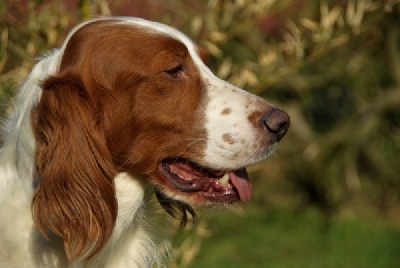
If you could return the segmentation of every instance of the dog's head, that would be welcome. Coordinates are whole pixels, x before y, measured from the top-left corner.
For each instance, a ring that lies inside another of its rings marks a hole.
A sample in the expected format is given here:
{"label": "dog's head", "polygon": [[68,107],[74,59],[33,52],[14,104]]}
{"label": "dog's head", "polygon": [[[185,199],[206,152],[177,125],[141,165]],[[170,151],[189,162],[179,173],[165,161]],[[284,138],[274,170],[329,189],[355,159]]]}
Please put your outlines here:
{"label": "dog's head", "polygon": [[251,187],[245,167],[267,157],[289,129],[289,118],[287,114],[261,99],[242,90],[216,77],[205,65],[206,53],[180,32],[164,25],[137,19],[118,18],[96,20],[80,26],[72,32],[56,56],[61,58],[57,73],[42,81],[42,96],[32,112],[32,126],[36,140],[36,150],[35,161],[38,181],[33,203],[33,213],[36,224],[43,234],[48,230],[63,237],[69,259],[92,256],[99,251],[111,235],[117,215],[117,204],[113,180],[118,173],[125,172],[147,178],[154,186],[161,204],[172,214],[178,209],[186,218],[186,210],[192,211],[190,204],[212,205],[233,203],[240,200],[249,201],[251,194]]}

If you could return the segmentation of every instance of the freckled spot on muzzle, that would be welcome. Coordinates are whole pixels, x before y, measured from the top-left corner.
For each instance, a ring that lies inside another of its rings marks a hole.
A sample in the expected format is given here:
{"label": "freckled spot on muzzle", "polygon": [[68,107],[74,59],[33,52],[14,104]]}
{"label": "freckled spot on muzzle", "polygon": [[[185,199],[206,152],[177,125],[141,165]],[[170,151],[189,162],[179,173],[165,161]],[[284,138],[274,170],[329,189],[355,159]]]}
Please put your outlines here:
{"label": "freckled spot on muzzle", "polygon": [[233,143],[234,145],[235,141],[232,137],[231,134],[227,133],[223,134],[222,137],[223,141],[227,143],[232,145]]}
{"label": "freckled spot on muzzle", "polygon": [[263,115],[263,113],[259,111],[255,111],[251,113],[248,117],[249,122],[251,123],[253,127],[257,129],[258,128],[260,128],[260,124],[259,121],[260,119]]}
{"label": "freckled spot on muzzle", "polygon": [[226,108],[221,111],[221,115],[229,115],[231,112],[231,108]]}

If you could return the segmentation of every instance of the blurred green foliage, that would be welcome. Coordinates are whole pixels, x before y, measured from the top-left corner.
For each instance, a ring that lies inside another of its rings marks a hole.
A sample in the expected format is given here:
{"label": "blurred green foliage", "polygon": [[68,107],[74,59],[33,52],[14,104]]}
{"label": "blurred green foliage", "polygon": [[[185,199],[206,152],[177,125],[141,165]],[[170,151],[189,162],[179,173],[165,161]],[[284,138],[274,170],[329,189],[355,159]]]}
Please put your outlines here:
{"label": "blurred green foliage", "polygon": [[306,268],[397,268],[400,262],[400,242],[400,230],[393,227],[389,227],[373,220],[333,218],[329,219],[322,217],[316,210],[284,210],[268,209],[263,211],[251,208],[245,215],[238,216],[231,213],[219,213],[218,217],[214,216],[211,228],[213,231],[211,241],[205,240],[195,260],[189,267],[207,267],[254,268],[265,267],[270,268],[283,267]]}
{"label": "blurred green foliage", "polygon": [[[400,154],[400,8],[399,0],[364,0],[332,1],[294,0],[265,0],[149,1],[98,0],[64,1],[25,1],[9,0],[0,3],[0,93],[1,115],[8,109],[18,84],[26,77],[36,58],[60,44],[69,29],[82,20],[99,15],[136,15],[170,24],[185,32],[210,52],[210,67],[218,76],[265,98],[286,110],[291,115],[291,128],[274,157],[251,168],[254,187],[254,199],[245,209],[259,211],[259,219],[265,217],[262,211],[265,207],[291,210],[317,208],[325,218],[338,217],[374,217],[398,226],[400,222],[400,167],[398,158]],[[186,266],[198,254],[202,239],[209,234],[208,223],[204,218],[185,234],[176,250],[176,262],[171,266]],[[316,259],[317,265],[306,267],[322,267]],[[343,267],[338,264],[324,267]],[[366,251],[375,251],[373,246]]]}

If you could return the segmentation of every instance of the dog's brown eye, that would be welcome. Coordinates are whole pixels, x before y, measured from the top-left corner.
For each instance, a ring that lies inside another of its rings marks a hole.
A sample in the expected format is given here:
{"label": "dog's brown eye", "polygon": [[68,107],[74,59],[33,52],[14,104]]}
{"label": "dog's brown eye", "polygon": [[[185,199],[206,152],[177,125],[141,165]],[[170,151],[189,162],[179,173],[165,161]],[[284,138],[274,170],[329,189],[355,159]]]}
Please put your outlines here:
{"label": "dog's brown eye", "polygon": [[180,64],[172,68],[165,71],[168,74],[172,77],[174,78],[178,78],[182,75],[183,71],[183,67],[182,64]]}

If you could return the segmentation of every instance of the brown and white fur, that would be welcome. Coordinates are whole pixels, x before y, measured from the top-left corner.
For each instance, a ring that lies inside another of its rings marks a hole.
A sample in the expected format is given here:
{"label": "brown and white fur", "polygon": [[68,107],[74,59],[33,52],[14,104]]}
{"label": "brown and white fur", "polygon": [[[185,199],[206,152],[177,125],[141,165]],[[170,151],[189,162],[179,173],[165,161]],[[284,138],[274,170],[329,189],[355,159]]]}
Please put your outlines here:
{"label": "brown and white fur", "polygon": [[289,128],[289,119],[287,114],[261,99],[214,76],[206,65],[206,53],[182,33],[165,25],[136,18],[108,17],[95,19],[81,24],[71,31],[61,48],[53,51],[38,62],[19,90],[14,109],[3,128],[3,143],[0,154],[0,267],[151,267],[156,264],[163,266],[166,246],[152,218],[155,209],[150,198],[155,189],[161,205],[172,215],[180,215],[185,222],[187,212],[194,213],[190,205],[218,205],[250,200],[251,186],[244,167],[266,158]]}

